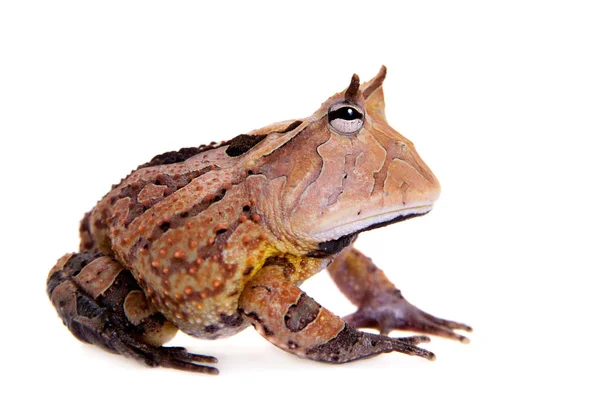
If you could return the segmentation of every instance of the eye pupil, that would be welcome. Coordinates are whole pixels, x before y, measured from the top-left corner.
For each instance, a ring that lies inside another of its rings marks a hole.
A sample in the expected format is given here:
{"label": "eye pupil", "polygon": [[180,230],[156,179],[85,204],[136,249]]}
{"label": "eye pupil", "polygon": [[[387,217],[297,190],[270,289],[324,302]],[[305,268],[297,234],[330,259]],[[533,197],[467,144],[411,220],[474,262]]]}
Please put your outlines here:
{"label": "eye pupil", "polygon": [[352,134],[358,132],[363,125],[363,114],[355,107],[348,105],[342,105],[337,108],[330,109],[328,116],[329,123],[338,133],[347,134]]}
{"label": "eye pupil", "polygon": [[355,109],[351,107],[342,107],[338,109],[329,113],[329,122],[335,119],[352,120],[362,118],[362,115]]}

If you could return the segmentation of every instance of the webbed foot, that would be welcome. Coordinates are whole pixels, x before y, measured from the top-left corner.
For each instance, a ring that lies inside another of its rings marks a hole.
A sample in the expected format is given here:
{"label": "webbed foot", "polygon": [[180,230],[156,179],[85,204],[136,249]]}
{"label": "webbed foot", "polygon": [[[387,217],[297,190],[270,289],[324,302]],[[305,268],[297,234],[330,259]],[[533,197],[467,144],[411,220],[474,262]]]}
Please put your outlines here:
{"label": "webbed foot", "polygon": [[404,330],[435,335],[452,339],[465,343],[470,343],[468,338],[455,332],[456,329],[468,332],[473,331],[470,326],[460,323],[435,317],[419,309],[407,301],[399,291],[390,293],[382,293],[376,297],[364,300],[356,312],[344,318],[349,324],[359,328],[377,328],[383,335],[387,335],[393,330]]}

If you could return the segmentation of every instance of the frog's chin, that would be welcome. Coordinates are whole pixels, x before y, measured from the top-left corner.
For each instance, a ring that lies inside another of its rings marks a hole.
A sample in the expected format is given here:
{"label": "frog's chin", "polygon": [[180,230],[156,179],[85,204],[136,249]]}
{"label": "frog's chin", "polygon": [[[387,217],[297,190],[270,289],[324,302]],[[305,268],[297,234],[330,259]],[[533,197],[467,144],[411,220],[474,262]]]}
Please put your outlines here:
{"label": "frog's chin", "polygon": [[386,225],[427,214],[432,208],[433,204],[426,204],[413,207],[379,213],[374,215],[368,216],[322,231],[312,234],[312,236],[320,242],[325,242],[339,239],[351,235],[355,235],[362,232],[381,227]]}

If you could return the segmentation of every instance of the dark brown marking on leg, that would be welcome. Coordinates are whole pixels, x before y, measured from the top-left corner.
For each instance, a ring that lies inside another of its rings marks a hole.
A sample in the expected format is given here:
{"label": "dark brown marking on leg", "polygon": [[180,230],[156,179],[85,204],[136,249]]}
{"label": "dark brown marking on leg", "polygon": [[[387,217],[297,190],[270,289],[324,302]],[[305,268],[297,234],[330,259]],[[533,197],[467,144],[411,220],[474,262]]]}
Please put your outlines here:
{"label": "dark brown marking on leg", "polygon": [[298,332],[304,329],[309,324],[315,320],[321,308],[319,304],[307,295],[303,293],[296,304],[290,306],[284,318],[286,327],[293,332]]}
{"label": "dark brown marking on leg", "polygon": [[93,319],[100,315],[103,311],[101,307],[94,300],[88,296],[83,295],[78,293],[76,297],[77,311],[77,316],[82,316],[89,319]]}
{"label": "dark brown marking on leg", "polygon": [[262,319],[254,312],[247,313],[240,309],[239,311],[249,318],[257,322],[255,323],[253,321],[252,325],[256,328],[255,329],[257,328],[256,324],[257,323],[262,328],[264,337],[265,336],[273,336],[274,332],[267,327],[264,323]]}

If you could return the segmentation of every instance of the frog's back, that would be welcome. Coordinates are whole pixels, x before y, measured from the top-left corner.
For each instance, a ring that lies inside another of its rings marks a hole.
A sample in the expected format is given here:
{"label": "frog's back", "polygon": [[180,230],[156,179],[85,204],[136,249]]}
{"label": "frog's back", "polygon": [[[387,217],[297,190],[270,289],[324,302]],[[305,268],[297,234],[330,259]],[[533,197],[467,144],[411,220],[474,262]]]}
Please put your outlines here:
{"label": "frog's back", "polygon": [[233,334],[247,326],[237,312],[237,301],[242,288],[258,269],[257,258],[264,258],[268,248],[267,233],[259,225],[261,217],[250,198],[245,181],[248,173],[240,164],[241,158],[271,133],[281,133],[289,127],[299,125],[291,121],[286,121],[235,138],[230,141],[165,153],[142,165],[119,183],[85,216],[81,228],[81,251],[97,251],[114,257],[125,267],[130,270],[153,304],[180,329],[195,336],[214,338]]}

